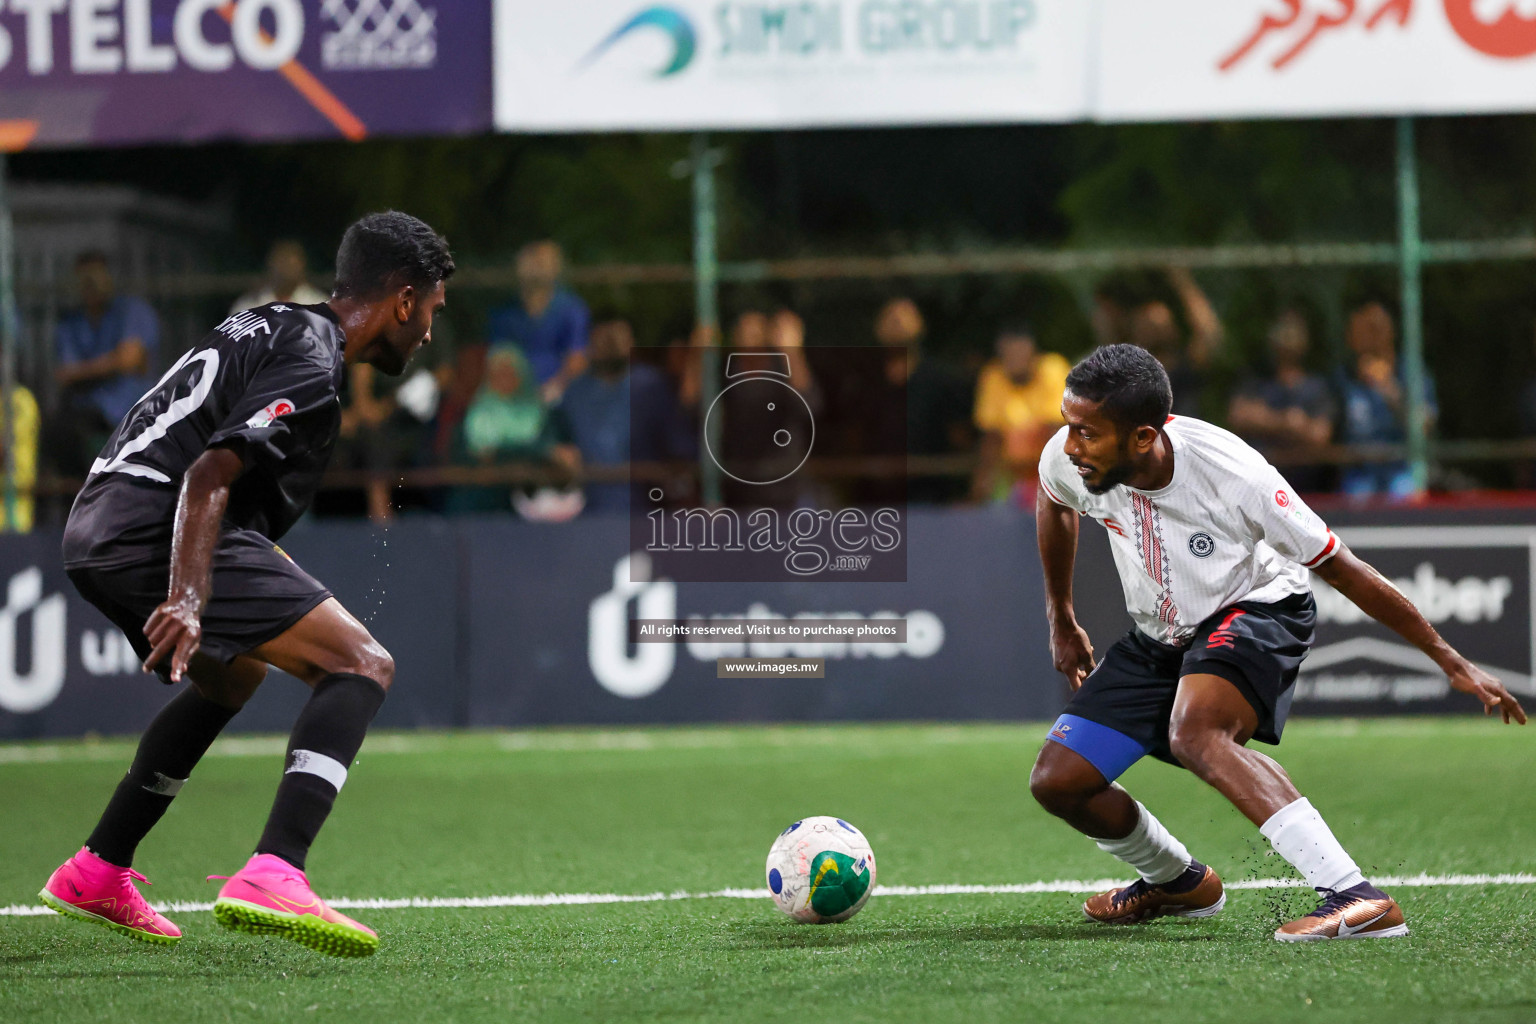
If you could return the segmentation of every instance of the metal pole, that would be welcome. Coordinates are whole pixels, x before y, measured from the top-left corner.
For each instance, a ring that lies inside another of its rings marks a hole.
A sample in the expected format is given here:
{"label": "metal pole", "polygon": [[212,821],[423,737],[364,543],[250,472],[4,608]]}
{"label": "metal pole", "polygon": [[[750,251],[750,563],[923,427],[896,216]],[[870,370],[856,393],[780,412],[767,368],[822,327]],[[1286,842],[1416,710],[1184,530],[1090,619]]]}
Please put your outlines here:
{"label": "metal pole", "polygon": [[1399,258],[1404,369],[1406,430],[1410,464],[1416,490],[1422,492],[1428,483],[1428,446],[1425,393],[1426,371],[1423,348],[1422,289],[1422,244],[1419,219],[1419,198],[1413,118],[1405,116],[1397,120],[1397,162],[1399,233]]}
{"label": "metal pole", "polygon": [[[696,318],[698,328],[704,331],[709,343],[702,353],[702,377],[700,399],[701,417],[706,417],[720,391],[721,367],[718,297],[719,266],[717,248],[717,204],[714,173],[720,153],[710,149],[707,133],[698,133],[693,136],[691,150],[694,244],[693,262],[694,266]],[[718,505],[721,500],[721,469],[705,450],[701,455],[702,498],[706,505]],[[720,441],[720,421],[705,418],[707,448],[718,450]]]}
{"label": "metal pole", "polygon": [[0,532],[17,532],[18,497],[16,483],[15,422],[15,398],[18,327],[15,287],[14,233],[7,181],[6,155],[0,151],[0,421],[4,421],[0,433],[0,452],[3,456],[3,495],[4,523]]}

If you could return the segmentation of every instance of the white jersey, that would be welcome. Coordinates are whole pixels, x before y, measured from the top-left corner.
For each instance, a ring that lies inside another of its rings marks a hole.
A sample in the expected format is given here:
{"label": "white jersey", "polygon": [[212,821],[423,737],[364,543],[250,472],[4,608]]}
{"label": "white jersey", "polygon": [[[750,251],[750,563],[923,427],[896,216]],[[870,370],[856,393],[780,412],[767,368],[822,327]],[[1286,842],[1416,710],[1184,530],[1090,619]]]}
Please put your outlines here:
{"label": "white jersey", "polygon": [[1260,453],[1230,432],[1192,417],[1170,417],[1163,429],[1175,456],[1172,481],[1160,490],[1146,491],[1120,485],[1099,496],[1088,492],[1065,452],[1065,426],[1047,444],[1040,460],[1040,481],[1050,499],[1101,522],[1108,534],[1129,611],[1138,629],[1155,640],[1180,647],[1190,642],[1202,620],[1237,602],[1273,602],[1310,589],[1305,568],[1315,568],[1338,552],[1339,540]]}

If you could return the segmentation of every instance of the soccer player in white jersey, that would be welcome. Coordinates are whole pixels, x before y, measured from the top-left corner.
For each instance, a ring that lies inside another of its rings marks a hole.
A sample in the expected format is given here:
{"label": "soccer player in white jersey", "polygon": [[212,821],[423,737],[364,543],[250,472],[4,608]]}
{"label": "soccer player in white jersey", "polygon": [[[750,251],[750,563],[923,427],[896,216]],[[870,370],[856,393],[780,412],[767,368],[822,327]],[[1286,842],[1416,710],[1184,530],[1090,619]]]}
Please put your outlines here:
{"label": "soccer player in white jersey", "polygon": [[[1207,917],[1220,911],[1226,900],[1221,880],[1114,780],[1145,754],[1188,769],[1224,795],[1321,894],[1317,911],[1279,927],[1274,938],[1289,941],[1408,935],[1402,910],[1390,896],[1370,884],[1319,814],[1274,760],[1246,745],[1251,740],[1279,743],[1298,669],[1314,638],[1315,609],[1306,569],[1433,658],[1455,688],[1479,698],[1487,713],[1524,724],[1526,713],[1501,683],[1450,647],[1399,590],[1342,544],[1261,455],[1233,434],[1197,419],[1169,416],[1173,397],[1167,375],[1154,357],[1133,345],[1099,347],[1070,372],[1062,408],[1065,424],[1041,455],[1037,527],[1045,578],[1053,660],[1075,691],[1036,760],[1029,784],[1038,802],[1139,872],[1137,881],[1091,898],[1082,907],[1089,920],[1127,924],[1160,916]],[[1097,520],[1107,532],[1134,627],[1096,663],[1089,638],[1074,617],[1072,584],[1080,515]]]}

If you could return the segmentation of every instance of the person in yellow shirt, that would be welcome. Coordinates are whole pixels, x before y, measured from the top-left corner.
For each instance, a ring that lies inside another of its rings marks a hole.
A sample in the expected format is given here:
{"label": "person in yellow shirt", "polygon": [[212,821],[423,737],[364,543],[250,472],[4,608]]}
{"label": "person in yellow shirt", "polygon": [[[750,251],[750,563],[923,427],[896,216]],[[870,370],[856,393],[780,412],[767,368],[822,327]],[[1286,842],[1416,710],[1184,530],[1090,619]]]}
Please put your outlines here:
{"label": "person in yellow shirt", "polygon": [[[29,533],[33,524],[33,493],[37,472],[39,409],[35,398],[27,388],[18,385],[13,388],[10,405],[10,431],[4,430],[4,403],[0,398],[0,532]],[[4,443],[7,438],[11,441],[8,450]]]}
{"label": "person in yellow shirt", "polygon": [[972,488],[972,499],[981,502],[1000,500],[1011,496],[1027,509],[1033,507],[1038,461],[1046,442],[1062,424],[1060,408],[1070,365],[1061,354],[1039,351],[1031,328],[1025,323],[1010,323],[1001,329],[996,340],[996,358],[984,366],[978,378],[974,419],[982,438],[980,456]]}

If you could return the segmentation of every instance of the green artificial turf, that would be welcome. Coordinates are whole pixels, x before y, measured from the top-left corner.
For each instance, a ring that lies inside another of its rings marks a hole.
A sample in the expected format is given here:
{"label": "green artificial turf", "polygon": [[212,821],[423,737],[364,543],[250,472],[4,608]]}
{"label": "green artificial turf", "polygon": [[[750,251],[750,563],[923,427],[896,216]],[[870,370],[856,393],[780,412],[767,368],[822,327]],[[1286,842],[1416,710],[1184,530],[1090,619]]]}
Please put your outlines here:
{"label": "green artificial turf", "polygon": [[[1398,888],[1414,935],[1402,940],[1283,945],[1269,939],[1278,922],[1312,908],[1309,890],[1235,890],[1217,919],[1110,928],[1083,923],[1074,894],[876,895],[858,917],[844,926],[797,926],[762,899],[707,898],[630,904],[351,911],[381,932],[382,950],[368,961],[335,961],[287,944],[221,931],[207,911],[173,914],[187,936],[174,950],[153,949],[56,916],[0,916],[0,1021],[102,1022],[651,1020],[1018,1021],[1474,1021],[1536,1021],[1536,885]],[[1121,866],[1032,804],[1025,782],[1043,727],[982,725],[378,735],[370,738],[308,866],[316,890],[329,897],[466,897],[531,893],[647,893],[763,886],[764,855],[780,828],[806,814],[838,814],[863,828],[876,850],[881,885],[1001,884],[1124,876]],[[1461,720],[1293,721],[1280,757],[1369,875],[1536,872],[1536,732]],[[237,869],[258,835],[281,767],[282,739],[233,739],[217,746],[138,855],[152,901],[210,901],[217,888],[202,876]],[[115,741],[0,748],[0,906],[30,904],[51,869],[78,847],[132,752]],[[1246,820],[1185,772],[1145,762],[1123,782],[1227,881],[1289,876]]]}

